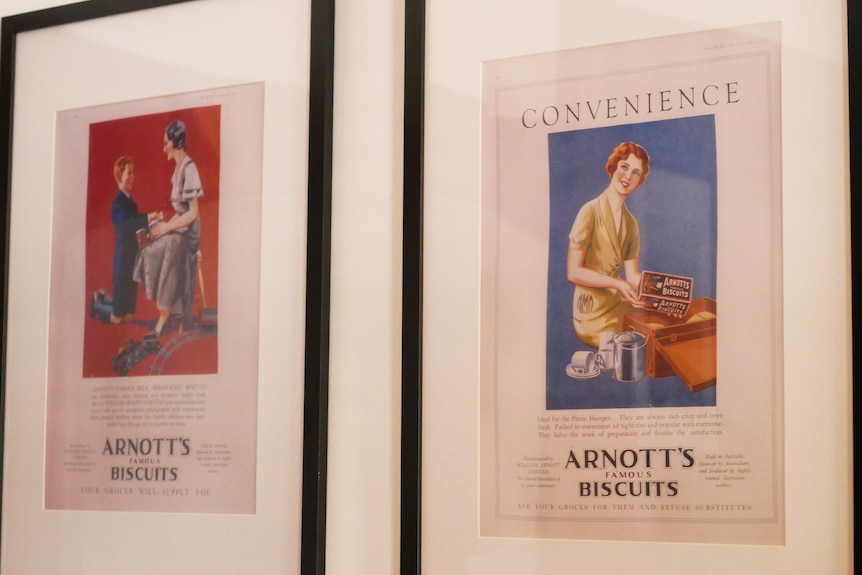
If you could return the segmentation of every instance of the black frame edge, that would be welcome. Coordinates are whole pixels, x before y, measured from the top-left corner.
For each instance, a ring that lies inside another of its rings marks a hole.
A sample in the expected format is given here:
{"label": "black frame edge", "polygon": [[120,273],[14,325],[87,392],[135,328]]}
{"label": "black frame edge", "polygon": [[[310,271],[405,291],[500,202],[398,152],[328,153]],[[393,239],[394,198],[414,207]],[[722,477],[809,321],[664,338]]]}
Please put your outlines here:
{"label": "black frame edge", "polygon": [[[849,119],[850,215],[851,257],[852,362],[851,366],[852,380],[851,392],[852,396],[853,458],[851,472],[855,477],[855,471],[858,467],[858,446],[860,440],[855,422],[860,406],[860,400],[856,382],[858,371],[855,366],[862,355],[860,343],[862,336],[862,320],[858,311],[862,298],[859,287],[862,283],[862,198],[858,197],[862,190],[862,41],[859,37],[859,32],[862,27],[862,9],[856,0],[847,0],[848,93]],[[851,543],[855,540],[855,534],[858,529],[858,499],[853,495],[853,529],[851,535]],[[851,545],[851,554],[855,545]]]}
{"label": "black frame edge", "polygon": [[301,575],[323,575],[325,571],[326,525],[326,484],[327,476],[329,349],[332,162],[335,0],[311,0],[311,48],[309,98],[308,183],[308,212],[306,292],[305,375],[302,502],[301,567]]}
{"label": "black frame edge", "polygon": [[9,243],[10,238],[11,186],[11,139],[12,97],[13,89],[12,82],[13,76],[11,68],[14,60],[14,39],[15,31],[8,18],[3,18],[0,22],[0,134],[4,135],[0,139],[0,180],[5,189],[3,208],[4,233],[1,240],[4,257],[3,290],[2,311],[2,343],[0,343],[0,536],[2,536],[2,507],[5,461],[6,365],[8,334]]}
{"label": "black frame edge", "polygon": [[9,249],[11,216],[11,147],[12,133],[11,128],[12,110],[13,76],[11,68],[14,61],[15,31],[8,18],[3,18],[0,22],[0,134],[4,135],[0,139],[0,180],[5,189],[3,204],[4,233],[1,240],[4,257],[2,314],[2,343],[0,343],[0,551],[2,551],[3,516],[2,511],[5,459],[6,366],[8,334]]}
{"label": "black frame edge", "polygon": [[425,52],[425,0],[405,0],[404,99],[403,211],[402,340],[401,480],[400,575],[419,575],[421,571],[421,539],[422,421],[423,236],[424,116]]}

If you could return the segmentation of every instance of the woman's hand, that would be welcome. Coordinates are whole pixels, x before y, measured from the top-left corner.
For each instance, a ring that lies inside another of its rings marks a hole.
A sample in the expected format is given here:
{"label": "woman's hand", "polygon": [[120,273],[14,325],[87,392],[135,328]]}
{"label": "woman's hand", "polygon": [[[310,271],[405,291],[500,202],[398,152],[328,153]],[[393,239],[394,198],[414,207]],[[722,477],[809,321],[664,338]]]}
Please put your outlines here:
{"label": "woman's hand", "polygon": [[161,237],[169,232],[167,225],[163,222],[161,222],[156,224],[150,228],[150,233],[153,238],[157,239]]}
{"label": "woman's hand", "polygon": [[[639,300],[637,286],[639,282],[640,275],[637,258],[625,261],[626,279],[615,278],[584,267],[585,251],[576,249],[569,246],[567,258],[567,278],[571,283],[588,287],[596,287],[614,289],[618,292],[620,296],[634,307],[644,308],[645,304]],[[630,283],[629,278],[634,279]]]}
{"label": "woman's hand", "polygon": [[644,304],[639,300],[637,290],[625,280],[619,280],[619,284],[616,288],[622,298],[635,307],[644,307]]}
{"label": "woman's hand", "polygon": [[182,228],[191,224],[198,216],[198,199],[193,199],[189,201],[189,210],[182,214],[175,214],[168,222],[162,221],[158,223],[151,228],[151,235],[156,239],[171,232]]}

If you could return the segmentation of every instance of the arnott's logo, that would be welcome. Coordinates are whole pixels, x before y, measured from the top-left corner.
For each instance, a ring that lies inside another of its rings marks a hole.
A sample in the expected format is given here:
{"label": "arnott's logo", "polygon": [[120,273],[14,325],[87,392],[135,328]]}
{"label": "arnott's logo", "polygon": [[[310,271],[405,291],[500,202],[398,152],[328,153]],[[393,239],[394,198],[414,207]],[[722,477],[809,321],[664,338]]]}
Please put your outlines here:
{"label": "arnott's logo", "polygon": [[162,458],[184,457],[190,454],[190,439],[182,437],[171,437],[169,438],[106,438],[102,454],[104,456],[120,456],[128,458],[126,466],[112,466],[110,480],[115,481],[175,481],[178,477],[178,468],[174,466],[166,466],[162,464]]}
{"label": "arnott's logo", "polygon": [[615,450],[600,450],[586,449],[577,453],[573,450],[569,451],[565,469],[580,470],[594,470],[603,472],[603,481],[580,481],[579,492],[581,497],[605,497],[609,496],[630,497],[672,497],[678,495],[678,482],[654,480],[654,470],[679,469],[689,469],[695,466],[694,450],[690,448],[677,447],[675,448],[650,448]]}

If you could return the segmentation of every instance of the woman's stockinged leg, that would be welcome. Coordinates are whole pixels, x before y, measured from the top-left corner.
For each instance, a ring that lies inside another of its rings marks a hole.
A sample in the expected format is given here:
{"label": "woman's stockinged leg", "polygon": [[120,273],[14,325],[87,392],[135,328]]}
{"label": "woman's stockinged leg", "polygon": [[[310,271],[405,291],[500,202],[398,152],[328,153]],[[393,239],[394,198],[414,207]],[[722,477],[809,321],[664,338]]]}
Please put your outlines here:
{"label": "woman's stockinged leg", "polygon": [[160,336],[163,329],[166,324],[169,317],[169,312],[166,310],[159,310],[160,314],[159,318],[153,331],[154,335]]}

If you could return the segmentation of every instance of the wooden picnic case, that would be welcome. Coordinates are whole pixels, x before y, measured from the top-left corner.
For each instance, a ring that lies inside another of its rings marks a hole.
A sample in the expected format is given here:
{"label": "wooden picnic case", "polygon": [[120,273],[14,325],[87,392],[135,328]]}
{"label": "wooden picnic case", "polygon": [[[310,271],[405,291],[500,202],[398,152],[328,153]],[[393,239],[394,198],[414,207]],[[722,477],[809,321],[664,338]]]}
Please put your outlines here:
{"label": "wooden picnic case", "polygon": [[653,378],[658,378],[677,375],[691,391],[696,392],[716,385],[716,322],[717,318],[716,301],[710,298],[698,298],[692,302],[685,316],[678,318],[654,311],[644,310],[635,310],[626,314],[623,321],[624,330],[632,330],[647,336],[646,353],[646,374]]}

